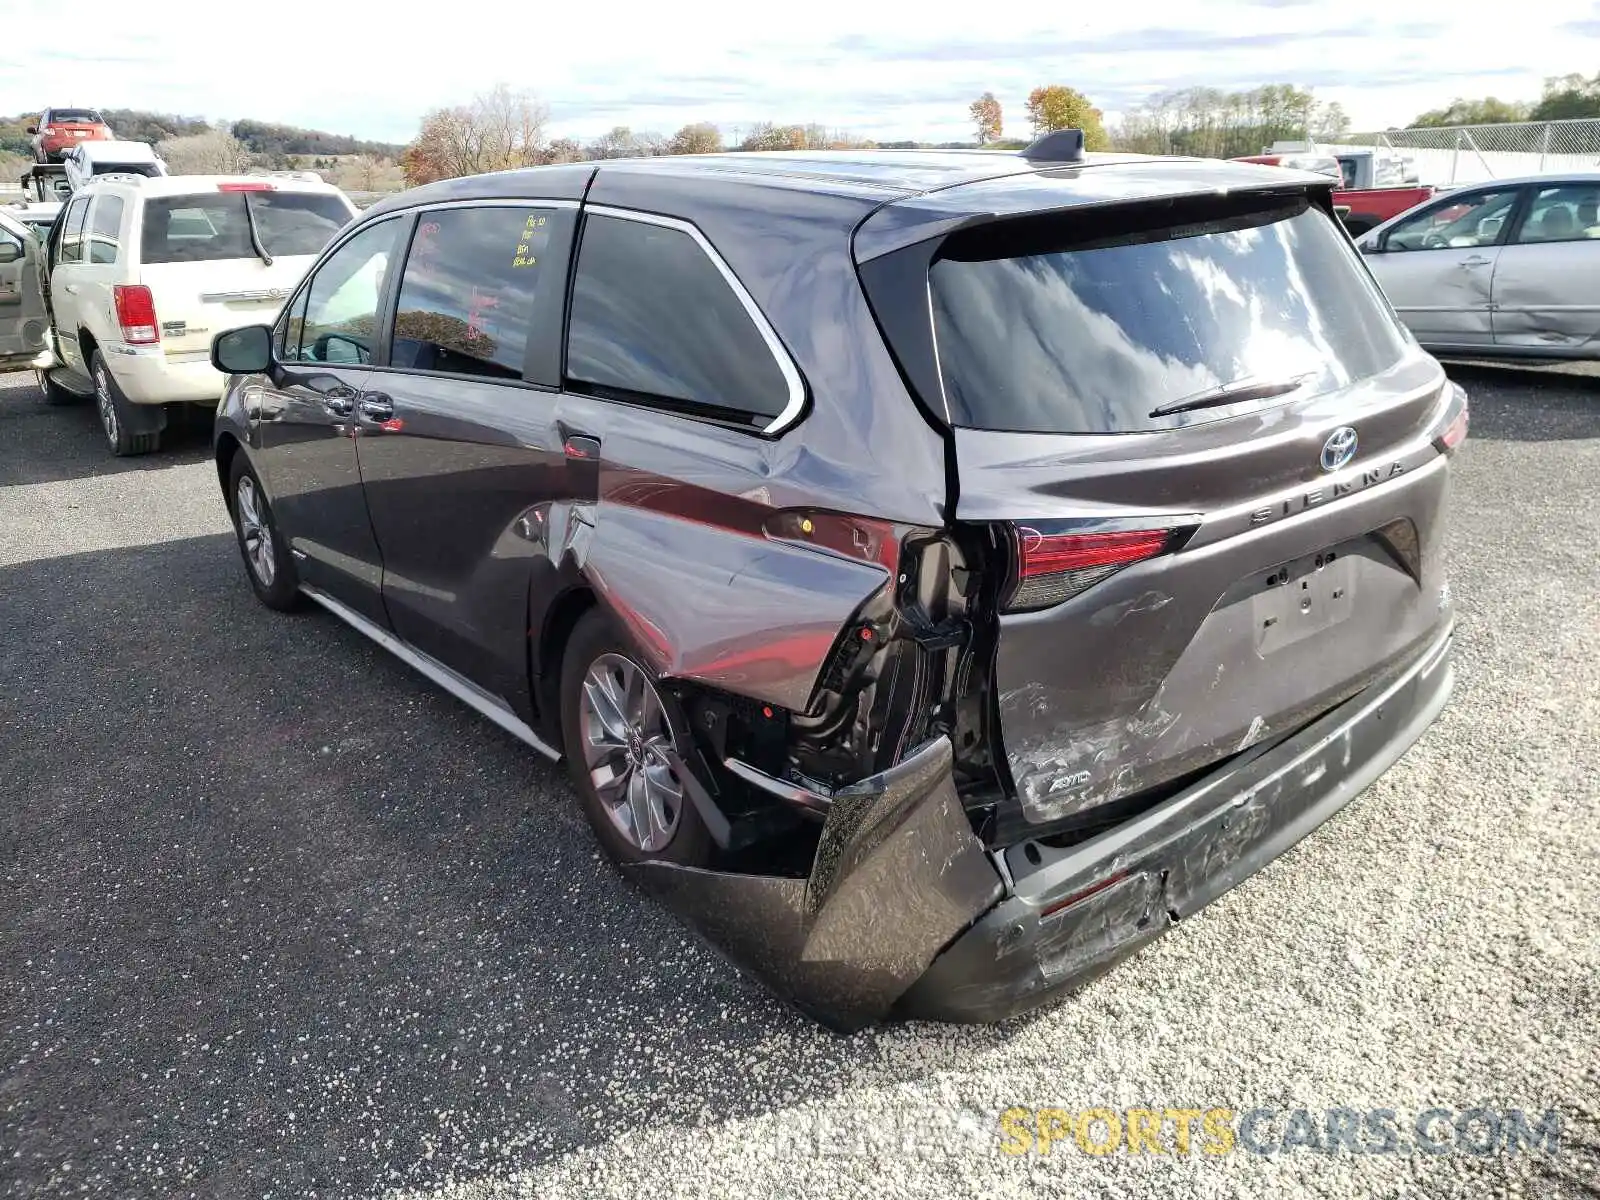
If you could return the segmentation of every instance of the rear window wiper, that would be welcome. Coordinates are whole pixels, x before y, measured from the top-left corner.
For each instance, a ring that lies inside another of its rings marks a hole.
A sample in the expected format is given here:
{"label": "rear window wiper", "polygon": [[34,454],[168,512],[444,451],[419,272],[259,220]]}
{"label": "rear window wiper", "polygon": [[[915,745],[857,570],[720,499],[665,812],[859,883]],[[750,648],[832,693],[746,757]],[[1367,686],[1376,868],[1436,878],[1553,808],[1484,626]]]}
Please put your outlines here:
{"label": "rear window wiper", "polygon": [[245,193],[243,197],[246,212],[248,228],[252,247],[268,268],[273,265],[274,259],[266,249],[260,236],[249,194]]}
{"label": "rear window wiper", "polygon": [[1301,390],[1313,377],[1312,373],[1299,376],[1281,379],[1249,379],[1216,386],[1157,407],[1147,415],[1152,419],[1195,410],[1253,400],[1269,399]]}

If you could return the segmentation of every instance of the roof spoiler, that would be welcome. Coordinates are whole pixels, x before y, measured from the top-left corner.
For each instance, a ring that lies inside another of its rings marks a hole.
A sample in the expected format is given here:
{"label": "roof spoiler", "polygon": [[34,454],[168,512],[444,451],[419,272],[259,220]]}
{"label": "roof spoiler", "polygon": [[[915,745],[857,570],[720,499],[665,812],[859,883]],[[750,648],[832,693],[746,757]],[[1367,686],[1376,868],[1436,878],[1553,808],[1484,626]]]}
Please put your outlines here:
{"label": "roof spoiler", "polygon": [[1083,129],[1067,128],[1046,133],[1019,153],[1030,162],[1049,163],[1072,163],[1085,161],[1085,137]]}

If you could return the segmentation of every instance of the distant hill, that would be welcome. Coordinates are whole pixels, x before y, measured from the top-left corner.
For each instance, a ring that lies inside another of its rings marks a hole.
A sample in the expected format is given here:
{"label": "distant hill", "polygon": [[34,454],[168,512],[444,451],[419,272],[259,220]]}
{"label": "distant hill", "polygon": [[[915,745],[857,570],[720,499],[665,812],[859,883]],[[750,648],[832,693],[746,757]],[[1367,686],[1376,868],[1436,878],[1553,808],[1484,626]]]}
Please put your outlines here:
{"label": "distant hill", "polygon": [[233,123],[232,132],[251,152],[266,155],[319,155],[323,156],[370,155],[381,157],[398,157],[405,145],[359,139],[351,136],[251,120],[240,120]]}
{"label": "distant hill", "polygon": [[[246,119],[233,122],[230,131],[250,152],[267,157],[372,155],[379,157],[397,157],[405,147],[400,145],[359,139],[352,136]],[[109,108],[100,110],[118,138],[155,143],[173,138],[207,132],[215,126],[205,119],[139,110]],[[37,119],[38,112],[29,112],[11,118],[0,117],[0,153],[30,154],[31,144],[25,128]]]}

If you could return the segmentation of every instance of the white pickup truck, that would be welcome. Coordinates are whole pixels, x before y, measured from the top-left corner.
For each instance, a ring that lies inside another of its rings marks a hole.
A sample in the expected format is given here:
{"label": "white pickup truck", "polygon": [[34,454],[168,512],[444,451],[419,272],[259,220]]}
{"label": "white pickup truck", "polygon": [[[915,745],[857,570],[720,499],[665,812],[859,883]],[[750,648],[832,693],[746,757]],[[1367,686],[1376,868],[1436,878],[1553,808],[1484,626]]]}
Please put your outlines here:
{"label": "white pickup truck", "polygon": [[74,192],[97,177],[114,174],[158,177],[168,175],[167,167],[148,143],[122,140],[99,140],[83,142],[68,149],[62,158],[69,189]]}
{"label": "white pickup truck", "polygon": [[121,456],[155,451],[166,424],[166,405],[187,403],[214,406],[225,383],[208,359],[213,335],[238,326],[270,322],[326,244],[357,212],[343,192],[315,177],[195,176],[146,177],[113,173],[79,187],[52,229],[46,253],[44,287],[54,329],[56,365],[41,372],[41,384],[52,404],[94,396],[111,452]]}

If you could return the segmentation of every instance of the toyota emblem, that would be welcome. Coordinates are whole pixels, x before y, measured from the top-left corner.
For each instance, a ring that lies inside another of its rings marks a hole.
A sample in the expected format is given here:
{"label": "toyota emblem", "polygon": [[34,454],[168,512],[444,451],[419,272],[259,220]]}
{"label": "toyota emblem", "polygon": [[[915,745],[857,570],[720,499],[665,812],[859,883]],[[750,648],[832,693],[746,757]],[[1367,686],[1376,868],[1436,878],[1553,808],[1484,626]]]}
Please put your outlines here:
{"label": "toyota emblem", "polygon": [[1355,456],[1358,444],[1358,435],[1352,427],[1346,426],[1338,429],[1329,435],[1322,448],[1320,456],[1320,465],[1325,472],[1334,472],[1346,466]]}

